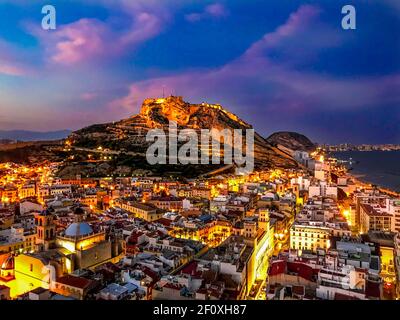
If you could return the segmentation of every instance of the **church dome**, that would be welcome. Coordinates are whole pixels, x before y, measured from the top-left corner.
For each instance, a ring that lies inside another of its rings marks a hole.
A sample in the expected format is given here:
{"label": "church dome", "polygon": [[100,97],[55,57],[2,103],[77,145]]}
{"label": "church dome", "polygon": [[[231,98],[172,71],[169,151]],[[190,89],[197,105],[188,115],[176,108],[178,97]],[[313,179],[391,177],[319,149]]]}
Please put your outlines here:
{"label": "church dome", "polygon": [[88,235],[94,232],[93,231],[93,230],[88,223],[84,222],[75,222],[68,226],[68,227],[65,231],[65,235],[71,237],[79,237]]}
{"label": "church dome", "polygon": [[14,268],[14,257],[11,255],[9,255],[4,261],[2,264],[0,269],[3,270],[13,270]]}

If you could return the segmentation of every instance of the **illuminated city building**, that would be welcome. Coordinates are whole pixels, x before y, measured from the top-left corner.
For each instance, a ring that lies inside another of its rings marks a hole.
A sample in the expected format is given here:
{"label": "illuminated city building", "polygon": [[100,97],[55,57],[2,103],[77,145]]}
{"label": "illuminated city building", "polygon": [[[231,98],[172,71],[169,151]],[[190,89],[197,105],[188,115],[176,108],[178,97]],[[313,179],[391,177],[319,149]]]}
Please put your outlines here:
{"label": "illuminated city building", "polygon": [[197,188],[193,188],[192,191],[192,196],[196,198],[200,198],[210,200],[211,198],[211,189],[207,188],[203,188],[199,187]]}
{"label": "illuminated city building", "polygon": [[39,212],[43,211],[43,206],[37,201],[35,199],[29,198],[30,199],[25,199],[20,202],[20,214],[23,215],[33,212]]}
{"label": "illuminated city building", "polygon": [[380,262],[380,271],[379,275],[381,276],[383,283],[384,290],[391,295],[393,295],[391,299],[395,298],[396,272],[396,265],[397,243],[396,245],[397,237],[397,233],[391,232],[371,231],[365,236],[367,241],[373,243],[377,247],[376,253],[379,254]]}
{"label": "illuminated city building", "polygon": [[146,202],[154,205],[158,208],[165,210],[181,210],[182,208],[182,201],[183,199],[176,197],[171,196],[168,196],[164,197],[153,197]]}
{"label": "illuminated city building", "polygon": [[391,231],[396,232],[400,232],[400,199],[388,199],[390,198],[386,199],[386,206],[388,213],[392,215],[392,222]]}
{"label": "illuminated city building", "polygon": [[270,225],[268,210],[262,210],[259,213],[258,221],[251,218],[246,218],[243,222],[241,228],[236,227],[239,236],[249,248],[252,248],[252,252],[248,266],[249,268],[247,281],[248,289],[246,292],[246,296],[251,299],[255,299],[260,293],[261,288],[267,279],[267,273],[269,264],[269,260],[272,256],[275,242],[274,237],[274,227]]}
{"label": "illuminated city building", "polygon": [[163,214],[163,211],[157,208],[155,205],[151,204],[143,203],[135,201],[134,201],[119,200],[115,202],[116,206],[118,206],[122,209],[134,214],[135,217],[140,218],[146,221],[153,221],[157,220],[161,218]]}
{"label": "illuminated city building", "polygon": [[82,205],[86,205],[90,207],[95,208],[97,207],[97,200],[98,202],[97,194],[95,193],[91,193],[87,192],[82,197],[81,196],[79,201]]}
{"label": "illuminated city building", "polygon": [[96,266],[111,260],[117,260],[121,257],[125,250],[125,246],[123,241],[110,241],[106,240],[106,235],[104,231],[94,232],[88,223],[83,220],[84,211],[78,207],[75,212],[75,222],[69,225],[67,229],[56,237],[56,247],[66,249],[72,256],[71,265],[66,267],[72,270],[87,268],[93,268]]}
{"label": "illuminated city building", "polygon": [[219,196],[213,198],[210,202],[210,211],[213,212],[217,212],[221,211],[224,212],[229,201],[229,198],[226,196],[219,195]]}
{"label": "illuminated city building", "polygon": [[265,281],[267,274],[269,260],[273,253],[274,245],[275,244],[274,237],[274,227],[270,226],[270,222],[268,212],[263,211],[259,213],[258,223],[254,231],[254,225],[244,223],[244,229],[248,228],[249,232],[245,233],[246,241],[252,241],[250,242],[254,249],[255,258],[254,265],[254,271],[255,279]]}
{"label": "illuminated city building", "polygon": [[64,275],[56,280],[52,285],[52,291],[61,295],[71,297],[78,300],[83,300],[86,296],[89,291],[95,287],[95,281],[81,277],[69,275]]}
{"label": "illuminated city building", "polygon": [[35,197],[36,195],[36,188],[35,184],[24,184],[18,191],[19,200],[20,199],[22,199],[30,197]]}
{"label": "illuminated city building", "polygon": [[75,211],[75,221],[60,235],[55,234],[54,214],[47,210],[39,214],[35,217],[36,221],[37,235],[37,252],[19,254],[14,257],[14,278],[4,283],[11,288],[11,296],[14,297],[21,294],[39,287],[46,289],[51,289],[56,280],[60,277],[82,268],[93,269],[97,266],[109,262],[117,262],[125,255],[125,241],[116,239],[107,240],[104,231],[94,232],[90,225],[83,220],[84,211],[78,207]]}
{"label": "illuminated city building", "polygon": [[44,203],[44,199],[50,195],[50,186],[48,185],[38,185],[37,188],[37,198],[40,203]]}
{"label": "illuminated city building", "polygon": [[6,203],[13,203],[17,202],[18,198],[18,190],[16,187],[10,186],[6,186],[5,188],[1,190],[1,202]]}
{"label": "illuminated city building", "polygon": [[187,221],[181,226],[175,226],[169,233],[171,236],[179,238],[184,239],[199,241],[211,247],[217,246],[228,238],[232,233],[232,226],[229,222],[220,220],[213,220],[207,223],[201,223],[194,221]]}
{"label": "illuminated city building", "polygon": [[73,192],[72,191],[71,185],[63,184],[55,184],[51,186],[50,187],[50,195],[60,195],[65,194]]}
{"label": "illuminated city building", "polygon": [[380,246],[381,269],[381,276],[384,282],[394,284],[396,281],[396,275],[394,261],[394,252],[393,247],[385,246]]}
{"label": "illuminated city building", "polygon": [[395,258],[394,263],[396,275],[396,296],[398,300],[400,297],[400,286],[397,284],[400,283],[400,234],[398,233],[397,233],[394,239],[394,255],[395,253],[394,260]]}
{"label": "illuminated city building", "polygon": [[14,226],[8,229],[0,231],[0,252],[7,253],[21,253],[30,252],[35,250],[36,238],[36,233],[29,231],[25,231],[24,228]]}
{"label": "illuminated city building", "polygon": [[393,216],[387,212],[381,209],[383,208],[376,205],[361,203],[360,208],[360,231],[363,233],[368,233],[369,230],[374,231],[391,231],[392,226],[392,222]]}
{"label": "illuminated city building", "polygon": [[250,292],[256,277],[255,276],[255,270],[254,266],[255,260],[254,248],[245,243],[245,239],[241,236],[231,236],[220,245],[207,251],[206,253],[198,258],[199,262],[203,264],[210,264],[212,270],[217,270],[218,273],[230,277],[232,280],[239,288],[234,299],[244,299]]}
{"label": "illuminated city building", "polygon": [[300,250],[309,250],[315,252],[318,248],[326,249],[330,248],[331,243],[330,238],[331,233],[331,229],[322,225],[319,225],[307,223],[299,223],[295,222],[292,227],[290,231],[290,248]]}
{"label": "illuminated city building", "polygon": [[[357,226],[361,229],[361,216],[361,205],[364,204],[383,206],[385,205],[386,199],[389,198],[385,195],[375,190],[365,190],[362,192],[358,192],[354,193],[354,198],[356,213],[355,222]],[[366,228],[367,226],[363,227]],[[364,220],[365,222],[365,217]]]}

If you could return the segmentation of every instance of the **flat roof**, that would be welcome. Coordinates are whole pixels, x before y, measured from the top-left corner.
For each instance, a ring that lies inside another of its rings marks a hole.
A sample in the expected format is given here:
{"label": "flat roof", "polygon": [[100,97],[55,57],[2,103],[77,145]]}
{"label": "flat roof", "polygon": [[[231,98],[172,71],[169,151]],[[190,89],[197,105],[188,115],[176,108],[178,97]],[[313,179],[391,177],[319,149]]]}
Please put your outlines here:
{"label": "flat roof", "polygon": [[361,206],[367,215],[372,216],[376,216],[391,217],[392,215],[384,211],[379,210],[384,208],[380,207],[379,208],[369,205],[370,204],[361,203]]}

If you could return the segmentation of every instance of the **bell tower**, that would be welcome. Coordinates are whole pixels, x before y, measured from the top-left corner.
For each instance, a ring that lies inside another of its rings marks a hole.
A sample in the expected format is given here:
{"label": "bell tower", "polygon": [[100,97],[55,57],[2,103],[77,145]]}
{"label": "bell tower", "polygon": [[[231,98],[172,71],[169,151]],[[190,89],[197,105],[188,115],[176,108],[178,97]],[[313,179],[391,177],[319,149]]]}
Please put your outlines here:
{"label": "bell tower", "polygon": [[37,237],[36,235],[36,240],[37,250],[40,251],[47,250],[53,248],[55,244],[55,240],[56,236],[55,233],[56,227],[54,223],[54,215],[48,210],[46,210],[36,215],[35,219],[36,231]]}
{"label": "bell tower", "polygon": [[260,208],[259,211],[258,227],[261,229],[265,230],[263,231],[268,231],[269,229],[269,210],[266,208]]}

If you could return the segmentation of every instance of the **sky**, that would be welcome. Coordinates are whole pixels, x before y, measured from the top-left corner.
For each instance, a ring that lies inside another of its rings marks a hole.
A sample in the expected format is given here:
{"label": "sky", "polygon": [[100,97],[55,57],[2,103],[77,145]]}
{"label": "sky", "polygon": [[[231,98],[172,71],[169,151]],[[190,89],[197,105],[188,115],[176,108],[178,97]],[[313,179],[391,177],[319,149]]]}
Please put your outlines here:
{"label": "sky", "polygon": [[[220,104],[254,126],[257,132],[265,136],[277,131],[294,131],[304,134],[317,143],[400,143],[400,0],[350,0],[356,11],[356,30],[343,30],[341,8],[350,1],[244,0],[85,0],[45,0],[0,0],[0,130],[20,129],[42,131],[68,129],[75,130],[91,124],[115,121],[139,113],[142,99],[150,97],[161,97],[163,93],[183,96],[186,101],[193,103],[207,102]],[[42,30],[42,6],[52,4],[56,10],[56,30]]]}

